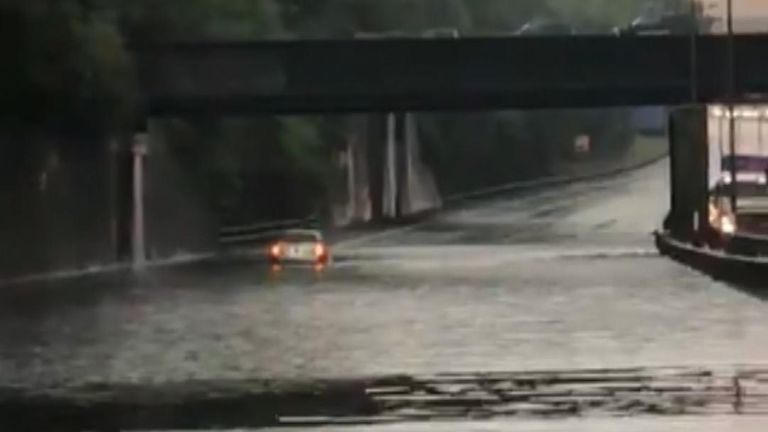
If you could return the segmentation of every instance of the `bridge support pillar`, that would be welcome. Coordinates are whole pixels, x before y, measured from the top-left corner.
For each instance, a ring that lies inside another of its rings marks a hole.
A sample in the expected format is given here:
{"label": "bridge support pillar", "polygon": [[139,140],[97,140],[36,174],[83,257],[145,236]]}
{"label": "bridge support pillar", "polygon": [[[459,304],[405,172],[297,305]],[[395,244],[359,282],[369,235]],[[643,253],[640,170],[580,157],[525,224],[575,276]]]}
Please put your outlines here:
{"label": "bridge support pillar", "polygon": [[411,154],[408,137],[410,131],[413,126],[413,119],[411,113],[399,113],[396,118],[396,166],[397,170],[396,193],[396,208],[395,217],[399,219],[404,217],[409,213],[410,207],[409,203],[411,197],[409,185],[411,175],[409,167],[412,156]]}
{"label": "bridge support pillar", "polygon": [[397,131],[398,127],[397,116],[394,112],[386,114],[385,145],[385,157],[383,166],[384,184],[384,197],[383,210],[385,217],[392,219],[396,219],[400,210],[399,201],[399,183],[398,154]]}
{"label": "bridge support pillar", "polygon": [[385,217],[395,220],[401,219],[407,214],[408,190],[408,161],[409,157],[406,135],[409,124],[409,113],[389,113],[386,117],[385,159],[383,164],[384,186],[384,203],[383,208]]}
{"label": "bridge support pillar", "polygon": [[366,154],[368,178],[368,193],[370,204],[370,221],[379,221],[383,219],[384,213],[383,209],[384,191],[384,179],[383,172],[385,149],[386,144],[383,138],[386,130],[382,115],[376,114],[369,114],[366,118],[366,133],[365,137],[367,150]]}
{"label": "bridge support pillar", "polygon": [[711,231],[709,220],[708,163],[709,155],[707,125],[707,110],[705,106],[693,106],[676,109],[671,115],[669,125],[671,185],[670,192],[670,211],[664,223],[664,229],[681,240],[697,242],[706,239]]}
{"label": "bridge support pillar", "polygon": [[432,171],[421,162],[417,118],[413,113],[401,112],[370,116],[368,124],[368,140],[367,155],[369,163],[368,168],[368,180],[371,209],[370,214],[372,220],[399,220],[409,215],[440,207],[442,204]]}

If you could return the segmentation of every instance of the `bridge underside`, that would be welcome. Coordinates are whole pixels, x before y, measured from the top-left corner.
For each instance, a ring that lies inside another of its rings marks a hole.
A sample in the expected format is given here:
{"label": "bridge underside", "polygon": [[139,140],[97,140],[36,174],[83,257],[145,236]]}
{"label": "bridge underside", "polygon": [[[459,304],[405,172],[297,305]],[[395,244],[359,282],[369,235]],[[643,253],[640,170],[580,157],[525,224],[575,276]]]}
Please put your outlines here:
{"label": "bridge underside", "polygon": [[[137,48],[140,82],[144,86],[147,110],[151,115],[285,113],[423,110],[668,105],[722,101],[728,96],[727,39],[721,36],[701,36],[697,38],[694,69],[691,38],[683,36],[618,37],[614,36],[585,36],[581,37],[525,37],[430,40],[404,39],[334,41],[285,41],[242,43],[183,43]],[[735,39],[735,92],[743,102],[768,91],[768,35],[741,35]]]}

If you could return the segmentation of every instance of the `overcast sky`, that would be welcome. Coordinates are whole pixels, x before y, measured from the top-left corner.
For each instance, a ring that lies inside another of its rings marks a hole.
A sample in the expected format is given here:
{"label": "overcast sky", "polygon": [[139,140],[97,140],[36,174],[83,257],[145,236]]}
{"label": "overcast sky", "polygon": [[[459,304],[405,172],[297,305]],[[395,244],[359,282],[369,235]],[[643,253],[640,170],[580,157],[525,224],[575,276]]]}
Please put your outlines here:
{"label": "overcast sky", "polygon": [[[757,16],[768,16],[768,0],[733,0],[734,17],[747,18]],[[713,11],[717,16],[725,16],[726,4],[727,4],[726,0],[705,0],[706,3],[714,6]]]}
{"label": "overcast sky", "polygon": [[734,11],[736,15],[752,16],[759,15],[768,15],[768,1],[764,0],[735,0],[733,4],[734,6]]}
{"label": "overcast sky", "polygon": [[[768,30],[768,0],[733,0],[733,4],[735,27],[736,31],[756,31],[754,30],[764,31]],[[704,4],[713,5],[707,14],[720,18],[725,22],[727,0],[704,0]],[[721,29],[723,27],[716,26]]]}

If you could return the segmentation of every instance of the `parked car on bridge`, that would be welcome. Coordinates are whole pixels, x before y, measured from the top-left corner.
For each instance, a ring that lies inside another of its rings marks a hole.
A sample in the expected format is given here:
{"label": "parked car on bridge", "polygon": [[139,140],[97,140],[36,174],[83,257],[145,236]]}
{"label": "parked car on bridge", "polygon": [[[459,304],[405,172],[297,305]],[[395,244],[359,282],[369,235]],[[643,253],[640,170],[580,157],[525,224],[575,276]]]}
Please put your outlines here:
{"label": "parked car on bridge", "polygon": [[695,17],[688,13],[667,13],[659,16],[649,15],[643,15],[635,19],[625,28],[616,30],[617,34],[631,36],[664,35],[687,35],[693,33],[707,33],[714,23],[714,19],[710,17]]}
{"label": "parked car on bridge", "polygon": [[286,231],[277,236],[276,240],[269,245],[267,253],[269,262],[273,265],[296,264],[326,265],[330,263],[331,257],[329,247],[325,241],[321,232],[317,230],[294,229]]}
{"label": "parked car on bridge", "polygon": [[574,28],[565,23],[557,20],[549,19],[535,19],[524,24],[521,28],[517,30],[516,34],[521,36],[530,35],[571,35],[575,34]]}

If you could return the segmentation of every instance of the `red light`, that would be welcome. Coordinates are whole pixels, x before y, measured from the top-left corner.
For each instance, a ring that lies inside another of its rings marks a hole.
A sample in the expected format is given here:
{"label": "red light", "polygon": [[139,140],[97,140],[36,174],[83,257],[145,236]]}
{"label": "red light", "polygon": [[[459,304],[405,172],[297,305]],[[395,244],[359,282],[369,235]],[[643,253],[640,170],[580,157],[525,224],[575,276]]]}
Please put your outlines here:
{"label": "red light", "polygon": [[279,243],[277,243],[271,246],[269,251],[271,256],[275,258],[281,257],[280,256],[282,251]]}
{"label": "red light", "polygon": [[325,256],[327,251],[326,246],[322,243],[317,243],[315,246],[315,256],[319,258]]}

